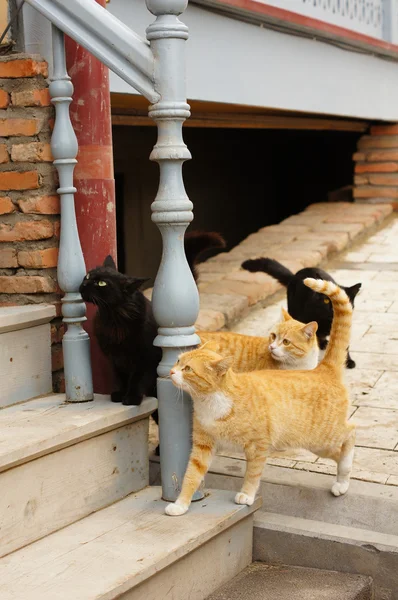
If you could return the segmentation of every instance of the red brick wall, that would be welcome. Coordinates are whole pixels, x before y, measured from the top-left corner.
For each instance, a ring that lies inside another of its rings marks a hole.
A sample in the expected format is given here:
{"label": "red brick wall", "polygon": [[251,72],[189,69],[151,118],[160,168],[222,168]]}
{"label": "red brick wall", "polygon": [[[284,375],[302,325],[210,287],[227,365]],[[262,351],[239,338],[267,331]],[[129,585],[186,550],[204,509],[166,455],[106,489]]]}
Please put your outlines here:
{"label": "red brick wall", "polygon": [[394,206],[398,206],[398,125],[381,125],[371,127],[369,134],[361,137],[358,143],[357,150],[353,157],[355,164],[354,187],[354,198],[361,201],[376,202],[391,202]]}
{"label": "red brick wall", "polygon": [[[57,315],[60,314],[60,293],[56,279],[60,218],[59,198],[56,194],[57,184],[56,171],[52,164],[50,140],[54,114],[49,98],[47,65],[43,60],[20,54],[0,57],[0,305],[51,303],[57,305]],[[62,388],[62,358],[61,345],[63,327],[59,315],[52,324],[52,339],[54,382],[56,391]]]}

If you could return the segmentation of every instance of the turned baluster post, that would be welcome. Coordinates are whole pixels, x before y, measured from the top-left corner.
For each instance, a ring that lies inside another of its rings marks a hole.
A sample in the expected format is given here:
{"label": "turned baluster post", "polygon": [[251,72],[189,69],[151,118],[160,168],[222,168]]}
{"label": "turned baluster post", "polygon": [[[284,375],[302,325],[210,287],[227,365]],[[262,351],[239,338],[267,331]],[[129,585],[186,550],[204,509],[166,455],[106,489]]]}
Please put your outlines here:
{"label": "turned baluster post", "polygon": [[68,326],[62,342],[63,346],[66,395],[66,399],[71,402],[81,402],[93,400],[93,388],[90,357],[90,344],[89,337],[82,325],[85,320],[86,307],[78,290],[86,272],[85,264],[78,234],[75,211],[74,200],[73,172],[77,161],[78,143],[70,120],[69,106],[72,101],[73,85],[67,73],[65,57],[64,35],[56,26],[52,26],[53,56],[53,76],[49,87],[52,102],[55,106],[56,116],[51,142],[52,153],[59,177],[59,187],[57,191],[60,196],[61,206],[61,227],[58,266],[58,282],[61,289],[65,294],[62,300],[62,308],[63,322]]}
{"label": "turned baluster post", "polygon": [[[183,122],[190,116],[190,108],[186,101],[185,82],[185,43],[188,37],[188,28],[177,18],[187,7],[187,0],[145,0],[149,10],[157,18],[147,29],[147,35],[155,60],[155,89],[160,95],[160,100],[149,108],[149,116],[155,120],[158,130],[158,139],[149,159],[159,163],[160,177],[158,193],[152,205],[152,220],[159,228],[163,242],[163,253],[152,296],[153,312],[159,327],[154,344],[162,348],[163,356],[158,369],[158,384],[161,479],[163,500],[174,501],[178,495],[190,453],[192,432],[192,402],[189,396],[178,392],[168,377],[170,369],[181,352],[194,348],[200,341],[193,328],[200,308],[198,291],[186,259],[184,249],[184,234],[193,217],[192,205],[185,191],[182,174],[183,163],[192,157],[183,140],[182,131]],[[203,492],[197,491],[195,499],[203,498]]]}

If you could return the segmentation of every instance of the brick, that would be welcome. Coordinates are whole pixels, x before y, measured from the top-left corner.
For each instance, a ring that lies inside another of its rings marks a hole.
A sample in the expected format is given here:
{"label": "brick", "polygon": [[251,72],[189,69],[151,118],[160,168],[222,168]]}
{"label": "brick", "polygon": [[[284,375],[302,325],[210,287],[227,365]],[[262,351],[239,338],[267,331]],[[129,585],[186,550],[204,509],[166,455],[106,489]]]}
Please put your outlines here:
{"label": "brick", "polygon": [[367,162],[373,162],[394,161],[398,160],[398,150],[386,150],[384,151],[371,151],[366,154],[366,158]]}
{"label": "brick", "polygon": [[60,221],[58,221],[54,223],[54,236],[59,239],[60,237]]}
{"label": "brick", "polygon": [[15,206],[10,198],[6,196],[2,198],[0,195],[0,214],[7,214],[11,213],[15,211]]}
{"label": "brick", "polygon": [[51,350],[52,370],[53,371],[57,371],[63,369],[64,364],[63,361],[63,357],[62,346],[61,344],[57,344],[52,346]]}
{"label": "brick", "polygon": [[20,209],[23,213],[40,214],[60,214],[60,200],[58,195],[53,195],[49,196],[40,196],[24,197],[17,200]]}
{"label": "brick", "polygon": [[[292,224],[285,223],[277,225],[267,226],[258,230],[261,232],[266,232],[271,231],[287,233],[298,233],[302,232],[311,231],[311,227],[307,225],[299,224]],[[315,205],[310,205],[308,208]]]}
{"label": "brick", "polygon": [[355,173],[390,173],[398,171],[398,162],[380,162],[378,163],[359,163],[355,165]]}
{"label": "brick", "polygon": [[338,232],[347,232],[351,240],[361,233],[365,228],[365,224],[355,223],[323,223],[319,225],[318,231]]}
{"label": "brick", "polygon": [[366,160],[366,154],[361,152],[355,152],[352,157],[353,161],[362,161]]}
{"label": "brick", "polygon": [[12,248],[8,248],[6,249],[2,249],[0,252],[0,267],[3,268],[13,268],[18,267],[17,254],[16,250]]}
{"label": "brick", "polygon": [[54,393],[65,393],[65,378],[63,370],[53,372],[53,387]]}
{"label": "brick", "polygon": [[231,272],[235,269],[239,268],[242,261],[240,259],[236,260],[224,261],[221,260],[217,261],[207,261],[198,265],[197,269],[200,275],[210,273],[218,274],[219,277]]}
{"label": "brick", "polygon": [[196,320],[195,326],[198,331],[215,331],[219,330],[223,328],[225,324],[224,315],[220,312],[208,309],[201,309],[199,312],[197,322]]}
{"label": "brick", "polygon": [[371,135],[397,135],[398,133],[398,125],[396,124],[394,125],[393,125],[372,126],[370,130]]}
{"label": "brick", "polygon": [[366,227],[369,227],[374,224],[376,219],[372,215],[368,216],[360,215],[356,216],[344,215],[337,215],[335,216],[330,216],[325,219],[325,223],[358,223],[362,224]]}
{"label": "brick", "polygon": [[35,269],[56,267],[58,258],[58,248],[45,248],[47,249],[40,250],[22,251],[18,252],[18,262],[20,266],[28,268],[35,268]]}
{"label": "brick", "polygon": [[311,238],[306,240],[303,239],[294,241],[286,247],[294,252],[298,251],[307,250],[317,252],[321,255],[322,259],[326,258],[328,251],[328,245],[323,241],[315,238]]}
{"label": "brick", "polygon": [[7,150],[7,146],[4,144],[0,144],[0,163],[3,164],[9,162],[9,155]]}
{"label": "brick", "polygon": [[215,294],[207,293],[207,286],[205,292],[200,294],[200,308],[206,310],[212,310],[223,314],[226,324],[229,325],[244,315],[248,312],[248,301],[247,296],[235,294]]}
{"label": "brick", "polygon": [[9,118],[2,118],[0,121],[0,137],[21,136],[31,136],[35,135],[39,133],[42,127],[43,122],[41,120],[29,118],[25,119]]}
{"label": "brick", "polygon": [[282,226],[289,225],[305,225],[309,227],[314,228],[323,220],[323,216],[318,214],[304,213],[299,214],[291,216],[281,222]]}
{"label": "brick", "polygon": [[359,140],[358,145],[359,150],[367,149],[390,148],[398,149],[398,135],[390,135],[388,136],[364,136]]}
{"label": "brick", "polygon": [[372,174],[367,175],[370,184],[375,185],[392,185],[390,186],[398,185],[398,174],[388,174],[384,173],[380,174]]}
{"label": "brick", "polygon": [[23,190],[36,189],[40,188],[41,178],[37,171],[26,171],[22,172],[14,171],[4,171],[0,173],[0,190]]}
{"label": "brick", "polygon": [[398,198],[398,188],[369,186],[360,187],[354,188],[354,197],[357,198]]}
{"label": "brick", "polygon": [[17,58],[12,60],[8,60],[4,62],[0,62],[0,78],[12,78],[33,77],[37,75],[41,75],[46,79],[48,76],[48,72],[47,63],[44,61],[39,61],[29,58]]}
{"label": "brick", "polygon": [[293,251],[288,246],[276,252],[271,253],[269,257],[282,262],[285,263],[286,260],[298,260],[302,263],[303,267],[313,267],[319,265],[322,259],[322,254],[316,251],[304,250],[297,249]]}
{"label": "brick", "polygon": [[22,241],[48,239],[52,237],[54,232],[53,225],[49,220],[42,220],[40,221],[22,221],[18,222],[14,225],[6,224],[0,224],[0,242],[7,242]]}
{"label": "brick", "polygon": [[0,90],[0,109],[3,109],[8,107],[10,100],[9,95],[6,91],[2,90]]}
{"label": "brick", "polygon": [[206,292],[212,294],[236,294],[242,296],[242,295],[247,297],[249,306],[251,306],[259,301],[264,299],[273,293],[268,284],[248,283],[230,279],[224,279],[219,282],[207,285]]}
{"label": "brick", "polygon": [[27,107],[36,106],[42,107],[49,106],[51,102],[48,87],[43,89],[35,90],[29,90],[18,92],[11,92],[11,101],[14,106],[23,106]]}
{"label": "brick", "polygon": [[48,278],[39,276],[0,276],[0,292],[3,293],[13,294],[26,293],[44,293],[55,292],[57,288],[56,282]]}
{"label": "brick", "polygon": [[65,332],[65,327],[62,323],[58,326],[54,324],[51,324],[51,344],[59,343],[63,340],[62,339]]}
{"label": "brick", "polygon": [[16,144],[11,147],[11,159],[15,162],[51,162],[53,158],[50,144],[41,142],[32,142],[25,144]]}
{"label": "brick", "polygon": [[318,240],[327,245],[328,252],[334,252],[343,250],[347,245],[349,241],[349,234],[346,232],[325,232],[313,232],[306,234],[300,235],[300,240]]}

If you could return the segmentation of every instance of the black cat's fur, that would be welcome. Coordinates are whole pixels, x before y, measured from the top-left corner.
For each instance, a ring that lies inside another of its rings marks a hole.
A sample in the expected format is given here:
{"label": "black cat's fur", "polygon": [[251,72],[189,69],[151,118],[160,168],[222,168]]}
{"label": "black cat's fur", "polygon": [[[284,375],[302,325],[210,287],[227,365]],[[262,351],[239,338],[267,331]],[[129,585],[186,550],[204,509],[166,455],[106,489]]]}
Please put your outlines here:
{"label": "black cat's fur", "polygon": [[[118,272],[112,257],[107,256],[102,266],[91,270],[84,278],[79,289],[84,301],[95,304],[98,308],[94,323],[94,331],[100,347],[111,363],[119,384],[118,390],[113,392],[111,396],[113,402],[121,402],[125,405],[139,405],[144,396],[156,396],[157,367],[162,353],[160,348],[153,346],[154,339],[157,334],[157,327],[152,311],[151,303],[139,289],[147,279],[128,276]],[[196,265],[205,251],[211,248],[225,248],[225,242],[221,235],[211,232],[193,232],[185,235],[185,251],[188,263],[196,281],[197,279]]]}
{"label": "black cat's fur", "polygon": [[[320,268],[305,268],[300,270],[295,274],[274,259],[266,258],[259,258],[252,260],[247,260],[241,264],[243,268],[251,272],[264,272],[276,279],[287,288],[288,313],[295,319],[305,323],[315,320],[318,324],[317,336],[320,348],[325,349],[327,345],[327,337],[330,333],[333,317],[333,310],[332,305],[328,298],[322,294],[312,291],[302,282],[307,277],[335,282],[329,274]],[[355,298],[360,289],[362,284],[358,283],[350,287],[340,286],[347,294],[353,307]],[[347,357],[346,364],[347,368],[355,368],[355,363],[347,350]]]}

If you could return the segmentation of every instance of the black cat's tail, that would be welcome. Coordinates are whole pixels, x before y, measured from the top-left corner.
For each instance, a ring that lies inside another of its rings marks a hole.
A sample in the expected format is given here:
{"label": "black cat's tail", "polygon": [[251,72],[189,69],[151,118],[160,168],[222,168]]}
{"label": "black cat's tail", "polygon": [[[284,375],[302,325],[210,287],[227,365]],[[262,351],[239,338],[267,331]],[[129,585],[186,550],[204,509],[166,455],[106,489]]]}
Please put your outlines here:
{"label": "black cat's tail", "polygon": [[268,258],[259,258],[257,259],[250,259],[243,262],[241,266],[246,270],[253,272],[265,272],[280,282],[282,285],[287,286],[293,280],[294,274],[290,270],[274,259]]}
{"label": "black cat's tail", "polygon": [[190,268],[196,281],[198,277],[195,266],[201,262],[200,258],[205,251],[212,249],[220,248],[221,249],[226,247],[226,243],[221,234],[214,232],[193,231],[186,234],[184,239],[185,253]]}

